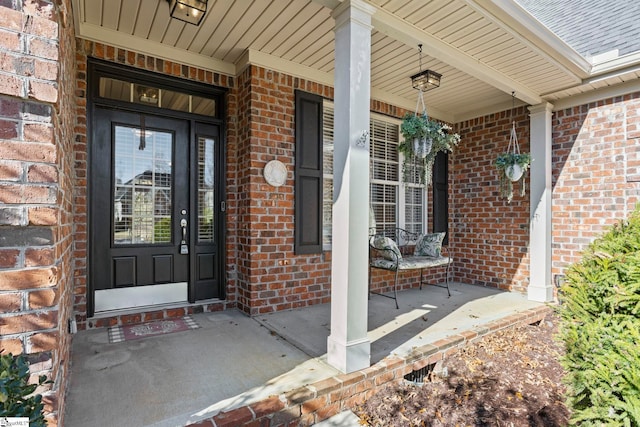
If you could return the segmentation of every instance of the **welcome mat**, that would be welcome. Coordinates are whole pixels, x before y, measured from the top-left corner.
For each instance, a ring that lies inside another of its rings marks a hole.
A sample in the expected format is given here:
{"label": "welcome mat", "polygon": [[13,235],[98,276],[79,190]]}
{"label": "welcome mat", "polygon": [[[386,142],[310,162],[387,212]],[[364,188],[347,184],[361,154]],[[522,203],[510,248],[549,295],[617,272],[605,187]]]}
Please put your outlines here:
{"label": "welcome mat", "polygon": [[115,326],[108,329],[109,343],[115,343],[155,336],[184,331],[192,329],[196,329],[200,327],[190,316],[186,316],[180,319],[168,320],[161,320],[142,324],[123,326]]}

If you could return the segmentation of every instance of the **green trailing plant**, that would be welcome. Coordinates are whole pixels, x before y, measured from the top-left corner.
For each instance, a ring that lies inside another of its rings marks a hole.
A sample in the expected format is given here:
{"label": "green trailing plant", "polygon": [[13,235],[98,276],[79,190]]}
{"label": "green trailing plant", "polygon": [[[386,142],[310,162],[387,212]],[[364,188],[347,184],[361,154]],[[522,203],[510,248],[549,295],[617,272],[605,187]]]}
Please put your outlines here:
{"label": "green trailing plant", "polygon": [[400,129],[402,135],[407,141],[412,140],[415,138],[419,138],[426,135],[428,119],[426,115],[422,114],[423,115],[407,113],[403,118]]}
{"label": "green trailing plant", "polygon": [[[507,152],[499,155],[495,161],[494,164],[498,172],[499,184],[499,189],[501,197],[506,198],[508,202],[511,202],[513,195],[513,190],[514,182],[520,182],[521,186],[520,196],[524,196],[526,193],[526,174],[531,162],[531,158],[529,153],[521,153]],[[513,165],[518,165],[522,170],[521,176],[517,179],[513,180]]]}
{"label": "green trailing plant", "polygon": [[560,305],[558,309],[561,319],[559,336],[566,346],[566,355],[560,360],[567,373],[565,379],[568,386],[568,405],[572,411],[571,424],[585,426],[640,426],[640,353],[638,345],[640,341],[640,213],[637,208],[628,219],[617,224],[590,245],[579,262],[569,267],[559,293]]}
{"label": "green trailing plant", "polygon": [[24,355],[14,356],[10,354],[0,354],[0,418],[7,417],[24,417],[29,418],[29,427],[45,427],[47,424],[43,414],[44,406],[42,402],[42,396],[34,393],[37,387],[50,382],[45,375],[39,376],[37,384],[29,384],[29,365],[27,359]]}
{"label": "green trailing plant", "polygon": [[[421,185],[426,186],[431,185],[433,165],[436,157],[438,153],[443,151],[452,152],[461,140],[459,134],[453,132],[451,126],[429,118],[424,114],[419,115],[412,113],[406,113],[403,119],[400,129],[404,139],[398,146],[398,151],[404,154],[403,169],[403,181],[407,183],[418,183]],[[423,138],[430,140],[431,148],[426,154],[421,155],[415,151],[414,138]]]}

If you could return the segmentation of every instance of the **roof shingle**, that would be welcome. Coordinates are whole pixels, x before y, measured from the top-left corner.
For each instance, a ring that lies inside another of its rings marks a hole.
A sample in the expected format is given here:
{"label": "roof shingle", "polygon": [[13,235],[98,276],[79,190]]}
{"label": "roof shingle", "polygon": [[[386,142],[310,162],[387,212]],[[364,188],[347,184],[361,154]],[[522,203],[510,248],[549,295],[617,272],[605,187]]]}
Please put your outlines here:
{"label": "roof shingle", "polygon": [[579,53],[586,58],[618,49],[620,56],[640,51],[640,1],[633,0],[515,0],[537,19]]}

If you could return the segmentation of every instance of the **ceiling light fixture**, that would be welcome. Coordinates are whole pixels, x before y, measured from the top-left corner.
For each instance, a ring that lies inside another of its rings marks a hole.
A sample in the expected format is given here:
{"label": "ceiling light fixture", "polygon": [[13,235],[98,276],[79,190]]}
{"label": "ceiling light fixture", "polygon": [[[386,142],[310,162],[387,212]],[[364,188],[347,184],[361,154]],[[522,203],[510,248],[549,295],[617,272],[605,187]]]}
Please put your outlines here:
{"label": "ceiling light fixture", "polygon": [[188,23],[194,25],[199,25],[203,18],[207,8],[207,0],[167,0],[169,3],[171,17]]}
{"label": "ceiling light fixture", "polygon": [[440,82],[442,75],[430,70],[426,70],[422,71],[422,44],[419,44],[420,62],[420,72],[412,76],[411,77],[412,83],[412,87],[423,92],[436,88],[440,86]]}
{"label": "ceiling light fixture", "polygon": [[137,86],[138,98],[140,102],[150,104],[158,104],[159,93],[159,89],[150,87],[142,86]]}

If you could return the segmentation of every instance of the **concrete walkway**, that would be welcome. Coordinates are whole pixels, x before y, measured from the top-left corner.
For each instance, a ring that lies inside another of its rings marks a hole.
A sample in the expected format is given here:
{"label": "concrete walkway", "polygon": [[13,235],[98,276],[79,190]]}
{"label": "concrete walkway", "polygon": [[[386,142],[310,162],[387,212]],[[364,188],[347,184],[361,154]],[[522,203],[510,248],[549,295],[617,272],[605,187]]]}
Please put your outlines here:
{"label": "concrete walkway", "polygon": [[[208,418],[222,411],[227,411],[340,374],[326,363],[326,342],[330,327],[330,305],[320,305],[302,309],[249,318],[237,311],[198,314],[191,317],[200,325],[199,329],[113,344],[108,343],[107,329],[78,332],[73,341],[71,380],[64,423],[65,427],[136,426],[182,426]],[[399,296],[400,310],[396,310],[392,300],[373,295],[369,303],[369,335],[372,342],[372,364],[391,354],[403,355],[418,347],[464,330],[472,329],[492,321],[542,305],[525,300],[525,296],[477,286],[453,284],[451,298],[447,298],[446,290],[435,287],[401,292]],[[326,426],[352,426],[355,416],[347,412],[318,424]]]}

